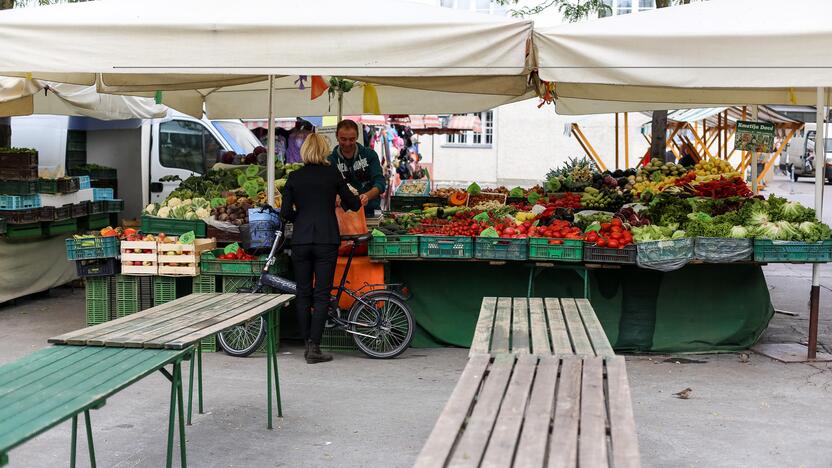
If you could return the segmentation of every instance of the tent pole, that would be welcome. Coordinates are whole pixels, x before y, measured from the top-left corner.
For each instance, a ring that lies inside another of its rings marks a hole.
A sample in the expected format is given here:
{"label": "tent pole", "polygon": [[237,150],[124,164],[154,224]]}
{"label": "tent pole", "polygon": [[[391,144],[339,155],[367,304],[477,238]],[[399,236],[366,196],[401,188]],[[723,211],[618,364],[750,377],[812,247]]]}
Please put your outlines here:
{"label": "tent pole", "polygon": [[337,118],[337,122],[340,123],[343,118],[343,91],[339,89],[338,92],[338,105]]}
{"label": "tent pole", "polygon": [[[823,200],[825,168],[825,154],[826,107],[826,89],[819,87],[817,91],[817,96],[815,150],[815,209],[818,220],[822,221]],[[812,283],[810,295],[810,312],[808,346],[807,359],[812,360],[816,358],[818,329],[820,290],[820,273],[819,264],[813,264],[812,271]]]}
{"label": "tent pole", "polygon": [[629,156],[629,135],[628,116],[628,112],[624,112],[624,149],[625,169],[630,169]]}
{"label": "tent pole", "polygon": [[267,161],[267,202],[270,206],[274,206],[275,188],[275,125],[273,99],[274,75],[269,75],[268,120]]}
{"label": "tent pole", "polygon": [[615,113],[615,169],[619,169],[620,166],[619,161],[619,113]]}
{"label": "tent pole", "polygon": [[[751,151],[751,162],[750,160],[751,167],[751,171],[752,191],[754,195],[759,195],[759,186],[757,178],[758,176],[758,170],[757,166],[758,160],[758,156],[755,151]],[[751,108],[751,120],[756,122],[758,118],[758,105],[754,104]]]}

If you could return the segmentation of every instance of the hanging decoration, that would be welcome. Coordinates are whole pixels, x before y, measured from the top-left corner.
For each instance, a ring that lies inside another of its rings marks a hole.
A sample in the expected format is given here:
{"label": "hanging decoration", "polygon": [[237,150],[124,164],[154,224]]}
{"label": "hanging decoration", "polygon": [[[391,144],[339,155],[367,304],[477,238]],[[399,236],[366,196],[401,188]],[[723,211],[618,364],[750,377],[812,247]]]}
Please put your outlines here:
{"label": "hanging decoration", "polygon": [[331,77],[329,81],[328,95],[329,99],[329,109],[331,112],[331,106],[333,98],[339,101],[342,99],[344,93],[351,91],[356,82],[336,77]]}
{"label": "hanging decoration", "polygon": [[311,100],[315,100],[328,90],[329,87],[324,79],[320,76],[315,75],[311,77]]}
{"label": "hanging decoration", "polygon": [[309,79],[307,75],[299,75],[298,79],[296,79],[293,83],[298,86],[298,89],[302,91],[306,89],[306,85],[305,81]]}
{"label": "hanging decoration", "polygon": [[363,113],[377,115],[381,114],[379,103],[378,94],[375,86],[366,82],[363,86]]}

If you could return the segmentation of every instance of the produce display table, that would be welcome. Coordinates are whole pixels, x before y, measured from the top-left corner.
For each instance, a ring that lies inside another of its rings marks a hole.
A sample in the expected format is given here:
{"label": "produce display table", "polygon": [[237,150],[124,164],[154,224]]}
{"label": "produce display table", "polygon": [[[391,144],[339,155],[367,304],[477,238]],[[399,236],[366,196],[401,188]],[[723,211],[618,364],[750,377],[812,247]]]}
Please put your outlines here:
{"label": "produce display table", "polygon": [[[0,367],[0,467],[8,463],[8,451],[68,419],[72,419],[70,466],[75,466],[78,414],[84,413],[91,466],[96,466],[89,410],[102,407],[109,397],[156,371],[163,373],[171,382],[171,396],[167,443],[167,466],[171,467],[174,433],[174,421],[178,409],[181,466],[186,466],[185,443],[182,403],[181,361],[191,355],[191,350],[139,349],[55,346],[41,350]],[[173,367],[171,373],[164,368],[169,364]]]}
{"label": "produce display table", "polygon": [[[264,315],[268,332],[267,343],[267,394],[268,428],[272,429],[272,406],[271,389],[273,372],[279,416],[283,416],[280,395],[274,329],[273,325],[276,321],[276,311],[294,298],[294,295],[283,295],[243,293],[205,293],[191,295],[125,317],[51,338],[50,343],[71,345],[163,349],[188,349],[196,346],[199,378],[199,409],[202,413],[201,354],[198,344],[201,340],[227,329]],[[191,412],[193,361],[191,367],[191,381],[188,406],[189,420]]]}
{"label": "produce display table", "polygon": [[[679,270],[666,273],[629,266],[617,268],[588,268],[590,301],[615,351],[660,353],[730,351],[746,349],[754,344],[765,329],[774,313],[761,265],[749,264],[690,264]],[[508,262],[499,265],[487,262],[437,261],[426,260],[414,261],[390,259],[386,265],[388,282],[404,282],[414,295],[409,302],[418,326],[413,345],[419,347],[450,345],[469,347],[472,341],[483,296],[527,297],[531,294],[548,297],[583,297],[583,280],[576,272],[540,267],[531,262]],[[531,293],[528,286],[531,267],[535,268]]]}

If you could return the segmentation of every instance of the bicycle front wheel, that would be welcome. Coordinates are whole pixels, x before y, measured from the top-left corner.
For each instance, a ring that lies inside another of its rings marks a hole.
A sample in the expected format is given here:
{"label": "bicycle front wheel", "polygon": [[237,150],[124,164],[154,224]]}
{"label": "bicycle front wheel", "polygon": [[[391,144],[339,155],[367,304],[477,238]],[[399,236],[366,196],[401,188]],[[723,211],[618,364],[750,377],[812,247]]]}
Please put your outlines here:
{"label": "bicycle front wheel", "polygon": [[266,331],[265,320],[260,316],[241,325],[235,326],[222,332],[217,335],[219,344],[223,351],[232,356],[239,357],[244,357],[248,356],[258,349],[263,342],[266,336]]}
{"label": "bicycle front wheel", "polygon": [[394,358],[404,352],[408,347],[413,337],[415,325],[410,307],[396,295],[389,293],[381,293],[375,292],[361,298],[367,305],[357,301],[349,314],[349,322],[356,323],[372,324],[376,322],[377,316],[381,318],[379,326],[368,326],[350,325],[350,330],[358,333],[352,334],[357,347],[364,353],[373,358],[384,359]]}

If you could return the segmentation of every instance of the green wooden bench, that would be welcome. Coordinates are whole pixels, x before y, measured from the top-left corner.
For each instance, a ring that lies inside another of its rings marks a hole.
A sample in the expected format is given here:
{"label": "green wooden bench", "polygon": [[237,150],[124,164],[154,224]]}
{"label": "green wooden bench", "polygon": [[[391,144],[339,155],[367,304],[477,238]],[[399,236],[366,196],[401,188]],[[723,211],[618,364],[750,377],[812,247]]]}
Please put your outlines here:
{"label": "green wooden bench", "polygon": [[452,467],[597,467],[636,468],[641,465],[624,359],[616,356],[588,300],[567,298],[500,298],[488,297],[483,300],[466,367],[415,464],[417,468]]}
{"label": "green wooden bench", "polygon": [[[109,397],[156,371],[161,372],[171,383],[170,404],[167,443],[167,467],[172,465],[174,439],[174,425],[177,414],[180,445],[180,463],[185,468],[186,462],[181,361],[191,357],[192,350],[136,349],[63,346],[55,346],[40,350],[13,362],[0,366],[0,466],[7,464],[9,451],[68,419],[72,419],[72,432],[70,454],[70,466],[75,467],[78,414],[84,415],[91,466],[96,467],[90,415],[90,410],[101,408]],[[172,371],[165,370],[166,365],[172,365]]]}
{"label": "green wooden bench", "polygon": [[615,355],[612,347],[589,301],[583,298],[505,298],[485,297],[483,302],[470,349],[469,356],[514,353],[546,354],[608,357]]}

